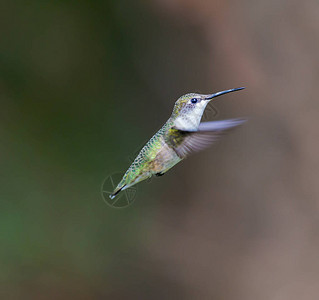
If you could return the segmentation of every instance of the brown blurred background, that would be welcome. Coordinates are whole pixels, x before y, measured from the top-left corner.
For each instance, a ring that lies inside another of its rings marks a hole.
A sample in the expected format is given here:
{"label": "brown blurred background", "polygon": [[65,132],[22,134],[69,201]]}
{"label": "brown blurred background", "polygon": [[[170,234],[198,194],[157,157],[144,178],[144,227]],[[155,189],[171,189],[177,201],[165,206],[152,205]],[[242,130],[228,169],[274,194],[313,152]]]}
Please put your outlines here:
{"label": "brown blurred background", "polygon": [[[0,126],[1,148],[0,285],[1,299],[237,299],[307,300],[319,298],[319,141],[318,137],[319,113],[318,89],[319,81],[319,1],[272,0],[212,1],[205,0],[101,1],[5,1],[0,4],[1,35],[0,48]],[[246,90],[219,98],[213,103],[218,112],[216,119],[247,117],[249,122],[223,139],[213,147],[188,159],[164,176],[147,184],[139,184],[135,204],[123,210],[111,209],[104,202],[99,192],[103,179],[113,172],[125,171],[129,164],[129,157],[169,118],[175,99],[188,92],[208,93],[245,85]]]}

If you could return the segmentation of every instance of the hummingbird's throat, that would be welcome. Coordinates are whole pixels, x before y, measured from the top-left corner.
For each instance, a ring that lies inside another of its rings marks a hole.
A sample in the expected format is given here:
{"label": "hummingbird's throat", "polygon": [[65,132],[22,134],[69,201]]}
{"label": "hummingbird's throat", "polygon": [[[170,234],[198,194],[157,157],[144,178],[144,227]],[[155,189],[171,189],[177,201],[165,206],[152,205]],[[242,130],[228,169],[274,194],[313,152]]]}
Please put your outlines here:
{"label": "hummingbird's throat", "polygon": [[197,130],[204,111],[209,101],[201,101],[201,102],[197,104],[193,107],[187,108],[185,108],[185,110],[181,112],[179,116],[176,118],[175,123],[176,128],[186,131],[195,131]]}

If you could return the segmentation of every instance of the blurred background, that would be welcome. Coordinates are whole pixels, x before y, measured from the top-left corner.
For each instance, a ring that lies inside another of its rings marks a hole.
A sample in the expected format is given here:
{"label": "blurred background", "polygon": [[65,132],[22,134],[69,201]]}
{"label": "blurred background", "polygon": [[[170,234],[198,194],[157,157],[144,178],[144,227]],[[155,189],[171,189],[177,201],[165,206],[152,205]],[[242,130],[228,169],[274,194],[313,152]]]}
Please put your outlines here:
{"label": "blurred background", "polygon": [[[302,1],[290,0],[210,0],[180,0],[126,1],[122,0],[32,1],[5,0],[0,3],[0,100],[1,201],[0,218],[0,280],[2,299],[249,299],[318,299],[319,295],[319,153],[319,105],[318,96],[319,70],[319,3],[315,0]],[[245,85],[246,90],[218,98],[213,104],[218,113],[213,119],[247,117],[250,121],[207,150],[193,156],[177,166],[164,176],[139,185],[134,204],[125,209],[113,209],[104,203],[100,191],[104,179],[112,173],[125,171],[130,163],[129,159],[167,120],[178,97],[188,92],[209,93]]]}

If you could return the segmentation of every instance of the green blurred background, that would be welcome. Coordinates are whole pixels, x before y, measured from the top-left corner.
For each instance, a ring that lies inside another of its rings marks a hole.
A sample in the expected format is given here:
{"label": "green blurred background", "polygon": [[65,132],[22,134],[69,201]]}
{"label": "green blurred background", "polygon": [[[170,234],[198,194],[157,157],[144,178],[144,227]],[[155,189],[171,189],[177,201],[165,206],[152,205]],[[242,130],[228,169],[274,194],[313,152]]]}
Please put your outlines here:
{"label": "green blurred background", "polygon": [[[1,299],[275,299],[317,299],[319,292],[319,221],[318,94],[319,72],[319,3],[315,0],[302,2],[294,0],[226,0],[83,1],[5,1],[0,3],[0,97],[1,101],[0,120],[1,153],[0,280]],[[211,148],[190,158],[162,177],[139,185],[135,203],[124,210],[112,209],[103,202],[100,191],[104,179],[115,172],[124,172],[129,165],[129,159],[169,117],[175,100],[187,92],[209,93],[245,85],[247,90],[219,98],[214,105],[218,112],[217,118],[249,117],[249,122]]]}

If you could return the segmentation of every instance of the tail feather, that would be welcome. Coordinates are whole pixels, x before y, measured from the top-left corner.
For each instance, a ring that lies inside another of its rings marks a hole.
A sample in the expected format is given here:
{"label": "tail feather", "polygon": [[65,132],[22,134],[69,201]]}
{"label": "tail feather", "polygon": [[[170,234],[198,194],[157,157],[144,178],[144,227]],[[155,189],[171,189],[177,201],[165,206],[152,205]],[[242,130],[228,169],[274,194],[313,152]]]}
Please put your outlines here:
{"label": "tail feather", "polygon": [[124,189],[126,185],[123,186],[119,188],[118,186],[115,190],[114,190],[112,194],[109,195],[110,198],[113,199],[115,198],[117,194],[118,194]]}

